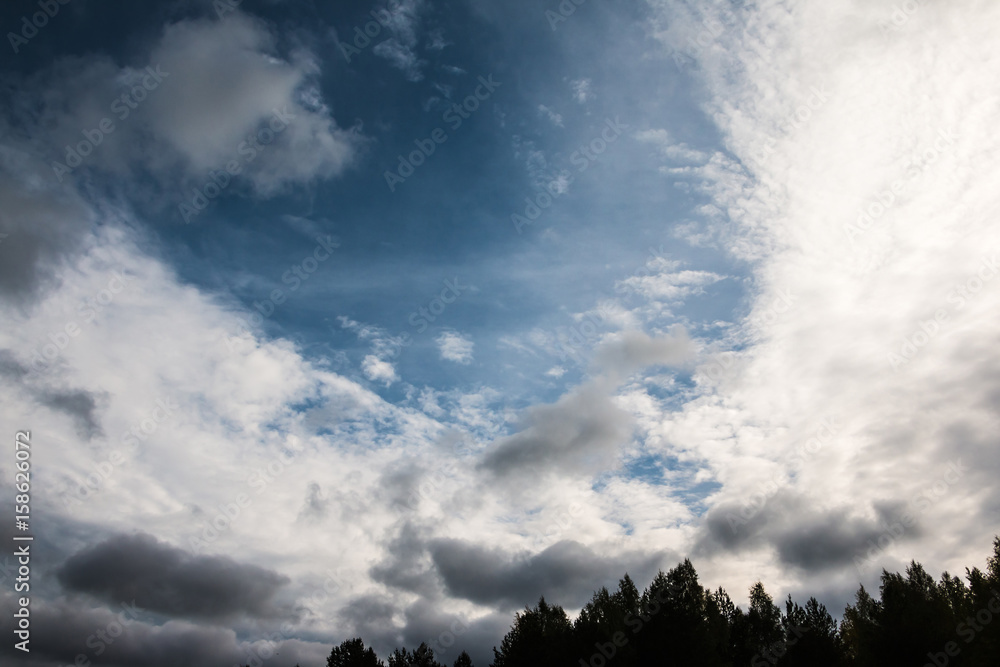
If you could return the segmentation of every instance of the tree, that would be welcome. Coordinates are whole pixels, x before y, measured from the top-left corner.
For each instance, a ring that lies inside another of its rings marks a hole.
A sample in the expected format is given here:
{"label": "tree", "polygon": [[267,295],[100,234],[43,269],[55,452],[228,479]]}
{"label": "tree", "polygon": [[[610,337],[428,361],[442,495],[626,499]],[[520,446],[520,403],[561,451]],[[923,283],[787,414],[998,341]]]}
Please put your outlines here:
{"label": "tree", "polygon": [[779,667],[835,667],[841,663],[843,659],[837,624],[824,606],[813,597],[808,600],[804,608],[793,602],[790,594],[786,600],[785,613],[782,622],[786,652],[778,663]]}
{"label": "tree", "polygon": [[473,664],[471,658],[467,652],[463,651],[456,659],[454,663],[453,667],[473,667]]}
{"label": "tree", "polygon": [[637,588],[627,573],[619,582],[618,590],[612,595],[605,587],[595,592],[591,600],[581,611],[573,626],[573,633],[575,637],[575,652],[584,659],[596,653],[601,654],[606,661],[619,667],[624,667],[635,664],[636,646],[626,638],[633,633],[628,624],[640,615],[640,598]]}
{"label": "tree", "polygon": [[522,612],[515,615],[514,625],[503,639],[499,650],[494,647],[494,658],[491,667],[557,667],[574,665],[572,627],[564,610],[559,605],[549,605],[542,596],[534,609],[527,608]]}
{"label": "tree", "polygon": [[735,615],[738,610],[724,589],[720,586],[714,593],[706,595],[705,611],[707,640],[719,664],[725,665],[731,664],[732,654],[732,626]]}
{"label": "tree", "polygon": [[874,667],[878,664],[875,660],[873,648],[880,631],[881,604],[873,598],[861,585],[855,597],[855,605],[846,607],[840,629],[841,636],[847,661],[855,667]]}
{"label": "tree", "polygon": [[370,647],[366,649],[361,638],[354,638],[343,642],[337,647],[333,648],[330,655],[327,659],[327,667],[385,667],[384,663],[380,660]]}
{"label": "tree", "polygon": [[773,598],[767,593],[762,583],[758,581],[750,588],[750,605],[745,617],[745,627],[743,635],[744,645],[744,655],[749,654],[751,662],[755,662],[758,657],[775,664],[786,651],[780,610],[773,602]]}
{"label": "tree", "polygon": [[644,629],[638,634],[637,641],[639,653],[647,659],[652,658],[666,663],[712,665],[721,664],[722,655],[712,644],[709,622],[709,614],[716,620],[717,609],[709,603],[710,594],[700,585],[695,568],[688,558],[665,574],[659,572],[644,594],[640,606],[648,613],[648,632]]}
{"label": "tree", "polygon": [[435,660],[433,650],[424,643],[421,643],[417,649],[411,652],[405,648],[397,649],[389,656],[388,667],[445,667]]}

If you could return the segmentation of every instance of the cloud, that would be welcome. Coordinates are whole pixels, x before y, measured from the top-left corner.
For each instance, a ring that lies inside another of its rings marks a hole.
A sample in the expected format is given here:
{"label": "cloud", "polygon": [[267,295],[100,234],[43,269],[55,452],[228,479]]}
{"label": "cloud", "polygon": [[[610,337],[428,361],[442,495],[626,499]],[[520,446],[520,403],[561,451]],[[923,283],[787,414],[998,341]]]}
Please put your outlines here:
{"label": "cloud", "polygon": [[248,134],[271,122],[277,112],[288,119],[288,127],[262,152],[263,159],[245,165],[244,177],[250,179],[257,193],[268,196],[290,183],[307,183],[316,178],[327,178],[339,174],[351,161],[359,141],[355,133],[338,128],[324,105],[308,101],[318,69],[314,56],[304,51],[295,52],[291,61],[275,56],[276,38],[262,22],[237,12],[221,21],[185,21],[168,26],[150,56],[150,62],[170,72],[169,90],[149,104],[150,129],[174,147],[187,161],[193,172],[203,173],[210,169],[223,169],[227,162],[241,157],[237,150]]}
{"label": "cloud", "polygon": [[323,494],[321,486],[315,482],[311,482],[308,487],[307,495],[302,509],[299,514],[299,518],[309,520],[323,519],[327,516],[331,502],[330,498]]}
{"label": "cloud", "polygon": [[44,405],[52,409],[69,415],[75,422],[81,436],[89,440],[104,434],[97,417],[98,402],[93,394],[85,391],[77,390],[66,391],[44,390],[37,394],[39,401]]}
{"label": "cloud", "polygon": [[338,316],[341,328],[351,331],[361,340],[370,341],[372,353],[380,359],[393,358],[399,354],[400,350],[411,343],[408,333],[396,336],[389,333],[386,329],[373,325],[361,323],[344,316]]}
{"label": "cloud", "polygon": [[563,117],[550,108],[542,104],[541,103],[538,107],[539,114],[544,115],[556,126],[561,127],[563,126]]}
{"label": "cloud", "polygon": [[40,388],[36,382],[29,380],[34,375],[26,366],[19,362],[10,350],[0,350],[0,375],[7,378],[25,393],[31,396],[40,404],[52,410],[69,416],[74,422],[79,435],[89,440],[104,435],[98,416],[99,399],[97,395],[81,389],[51,388]]}
{"label": "cloud", "polygon": [[382,560],[371,568],[370,573],[373,579],[392,587],[412,593],[434,597],[437,591],[437,583],[431,573],[426,553],[426,531],[407,521],[400,528],[394,537],[388,543],[386,553]]}
{"label": "cloud", "polygon": [[[319,67],[314,55],[302,48],[284,56],[278,52],[279,37],[262,21],[237,11],[221,19],[184,20],[167,25],[148,51],[142,65],[119,67],[104,55],[59,59],[40,73],[17,82],[25,94],[40,101],[37,109],[15,107],[12,115],[21,124],[46,130],[30,133],[31,153],[61,156],[62,172],[46,166],[38,171],[46,178],[27,189],[36,194],[45,182],[55,183],[78,178],[84,171],[101,170],[124,178],[142,169],[155,178],[156,192],[146,196],[174,205],[179,193],[204,186],[209,171],[223,172],[234,161],[240,169],[234,180],[247,186],[255,196],[271,197],[287,188],[337,176],[351,164],[363,140],[358,130],[339,128],[319,94]],[[57,194],[42,205],[44,198],[32,196],[34,202],[22,212],[16,207],[23,196],[13,197],[15,220],[33,218],[52,229],[44,243],[23,233],[6,251],[0,244],[0,254],[18,248],[27,261],[43,260],[70,246],[83,227],[69,197]],[[68,149],[80,146],[84,130],[97,137],[79,162],[73,162]],[[13,171],[20,158],[8,147],[4,170]],[[106,134],[94,130],[104,118],[112,125]],[[18,284],[29,285],[39,279],[23,277]],[[153,189],[154,183],[142,183],[144,189]]]}
{"label": "cloud", "polygon": [[[418,43],[418,35],[420,28],[420,14],[425,6],[423,0],[401,0],[388,11],[385,23],[392,36],[376,45],[373,49],[374,54],[385,59],[394,67],[403,72],[407,79],[412,82],[421,81],[424,77],[422,69],[426,63],[416,55],[415,50]],[[446,47],[447,43],[441,31],[437,30],[431,33],[427,49],[439,51]]]}
{"label": "cloud", "polygon": [[578,103],[583,104],[592,99],[593,99],[594,95],[591,90],[591,79],[586,79],[575,80],[570,83],[573,90],[573,94],[574,98]]}
{"label": "cloud", "polygon": [[637,370],[652,365],[681,365],[693,359],[694,347],[685,330],[679,328],[674,335],[655,339],[640,331],[626,331],[604,342],[595,352],[594,365],[605,373],[615,377],[624,377]]}
{"label": "cloud", "polygon": [[[922,3],[902,27],[890,24],[890,6],[856,2],[849,8],[806,4],[756,6],[735,17],[721,3],[696,5],[705,16],[689,16],[690,4],[655,2],[665,54],[703,29],[702,18],[734,26],[699,53],[697,73],[707,92],[704,110],[717,124],[727,149],[700,162],[664,131],[641,136],[663,150],[666,179],[684,179],[712,204],[697,211],[704,230],[751,272],[746,307],[734,313],[734,330],[722,344],[740,347],[739,361],[720,383],[703,383],[694,397],[649,431],[667,453],[700,463],[723,487],[709,498],[706,529],[719,544],[742,545],[723,518],[751,492],[763,471],[783,473],[796,509],[777,497],[743,529],[755,529],[748,553],[765,581],[790,564],[802,569],[802,586],[827,585],[832,572],[842,586],[857,587],[849,559],[881,532],[886,509],[933,487],[958,451],[974,462],[960,486],[949,486],[913,527],[880,551],[869,575],[915,558],[949,567],[980,557],[965,542],[972,534],[996,532],[996,520],[983,509],[996,505],[1000,492],[982,476],[1000,466],[994,449],[979,446],[995,436],[996,396],[1000,395],[1000,365],[988,351],[999,333],[988,314],[1000,301],[995,285],[961,296],[980,270],[987,276],[1000,236],[992,216],[996,195],[975,183],[995,168],[1000,142],[988,128],[1000,119],[1000,112],[979,96],[988,74],[964,69],[962,64],[985,56],[981,43],[1000,23],[1000,8],[970,15],[953,5]],[[631,287],[672,299],[717,277],[677,274],[662,283],[632,281]],[[844,423],[816,454],[803,461],[794,455],[829,415],[839,415]],[[714,566],[723,578],[740,579],[740,568],[721,557]],[[931,74],[917,74],[913,62],[936,62]],[[670,163],[689,157],[693,163],[681,169]],[[933,540],[917,528],[935,525]],[[828,53],[849,53],[831,64]]]}
{"label": "cloud", "polygon": [[[37,296],[43,287],[57,284],[57,271],[63,259],[75,254],[88,228],[94,221],[87,208],[77,197],[52,183],[49,177],[51,173],[43,163],[5,142],[0,148],[0,197],[5,202],[0,217],[0,298],[19,305],[25,305],[29,297]],[[10,137],[7,122],[6,118],[0,120],[0,134]]]}
{"label": "cloud", "polygon": [[[73,664],[81,654],[92,660],[100,649],[99,660],[112,664],[164,667],[181,664],[197,667],[213,667],[220,664],[245,664],[262,655],[269,656],[268,662],[278,667],[292,667],[297,664],[315,664],[323,661],[330,649],[326,642],[304,641],[285,636],[277,626],[264,633],[269,639],[240,640],[232,628],[178,620],[156,623],[149,621],[149,611],[129,601],[116,601],[111,608],[88,607],[63,599],[52,602],[32,596],[32,659],[43,666]],[[3,601],[5,607],[13,607],[14,603],[11,595]],[[121,632],[123,619],[128,623]]]}
{"label": "cloud", "polygon": [[[648,275],[636,275],[617,282],[616,289],[622,292],[639,294],[649,300],[665,302],[671,304],[678,304],[690,296],[704,293],[704,287],[724,280],[725,276],[706,271],[687,270],[675,271],[678,263],[655,260]],[[660,269],[657,273],[651,272]]]}
{"label": "cloud", "polygon": [[534,406],[527,410],[523,429],[517,433],[498,439],[479,463],[479,468],[500,477],[522,476],[527,477],[549,473],[571,474],[590,473],[606,469],[614,465],[617,450],[625,444],[631,433],[631,418],[614,404],[603,386],[591,382],[561,397],[555,404]]}
{"label": "cloud", "polygon": [[507,608],[531,604],[542,594],[552,602],[570,607],[581,607],[599,587],[613,583],[627,571],[641,580],[652,577],[663,559],[663,554],[626,553],[615,555],[601,555],[585,545],[569,540],[561,541],[534,555],[517,555],[479,546],[460,539],[438,539],[429,542],[429,550],[434,564],[450,594],[482,604],[500,604]]}
{"label": "cloud", "polygon": [[227,557],[194,555],[163,542],[148,534],[139,533],[132,535],[118,535],[76,553],[63,564],[57,575],[60,582],[68,590],[87,593],[114,605],[123,600],[134,600],[139,607],[174,617],[218,619],[243,615],[272,619],[282,613],[275,605],[273,598],[290,580],[275,572],[253,565],[240,564]]}
{"label": "cloud", "polygon": [[676,142],[672,140],[668,131],[663,129],[654,129],[637,132],[635,136],[640,141],[653,144],[662,155],[673,161],[703,164],[708,160],[709,156],[705,153],[692,148],[681,142]]}
{"label": "cloud", "polygon": [[398,380],[393,364],[383,360],[374,355],[366,355],[362,363],[362,369],[365,375],[370,380],[384,382],[387,387]]}
{"label": "cloud", "polygon": [[398,646],[398,629],[393,620],[399,611],[397,607],[383,595],[368,594],[351,599],[341,608],[338,614],[338,623],[352,628],[355,635],[363,637],[370,644],[381,641],[383,653],[387,653]]}
{"label": "cloud", "polygon": [[373,47],[373,51],[376,55],[389,61],[391,65],[402,71],[406,76],[407,80],[414,82],[420,82],[423,78],[422,66],[426,63],[419,59],[409,46],[401,43],[395,38],[390,38]]}
{"label": "cloud", "polygon": [[850,504],[832,508],[819,507],[804,494],[789,488],[782,488],[761,503],[758,498],[740,503],[718,503],[706,516],[703,530],[695,547],[697,553],[713,555],[719,552],[728,556],[742,552],[772,549],[781,563],[813,573],[835,568],[854,566],[856,558],[866,559],[869,551],[874,547],[881,549],[887,537],[894,541],[913,541],[924,533],[919,524],[904,528],[898,521],[906,508],[896,503],[876,503],[865,516],[856,515]]}
{"label": "cloud", "polygon": [[472,341],[455,332],[450,332],[446,331],[437,337],[436,341],[439,347],[441,358],[447,360],[466,365],[472,362],[473,358],[473,349],[474,345]]}

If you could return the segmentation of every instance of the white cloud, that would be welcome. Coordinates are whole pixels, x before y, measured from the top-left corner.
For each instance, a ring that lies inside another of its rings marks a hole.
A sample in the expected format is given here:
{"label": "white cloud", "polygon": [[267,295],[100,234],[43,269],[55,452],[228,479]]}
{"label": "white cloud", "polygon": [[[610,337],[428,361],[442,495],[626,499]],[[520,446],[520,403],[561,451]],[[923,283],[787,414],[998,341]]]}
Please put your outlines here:
{"label": "white cloud", "polygon": [[424,62],[418,58],[410,46],[402,43],[395,38],[390,38],[373,47],[373,53],[387,60],[395,67],[403,72],[409,81],[416,82],[423,80],[422,66]]}
{"label": "white cloud", "polygon": [[[709,518],[723,518],[725,507],[743,508],[764,478],[780,473],[788,485],[768,503],[776,523],[791,503],[816,513],[793,512],[786,527],[728,547],[708,567],[711,578],[739,591],[748,585],[747,569],[780,587],[800,585],[808,570],[790,538],[826,524],[825,508],[836,508],[845,521],[828,553],[837,553],[830,580],[813,579],[805,586],[857,588],[851,554],[863,551],[861,537],[891,502],[904,504],[937,481],[948,462],[961,457],[970,468],[960,487],[953,487],[919,518],[919,525],[894,541],[862,579],[870,586],[882,565],[893,571],[915,557],[933,570],[958,569],[982,556],[982,536],[999,532],[997,520],[983,509],[999,502],[994,480],[1000,469],[993,447],[1000,367],[991,351],[1000,332],[993,313],[1000,303],[1000,281],[975,282],[1000,247],[1000,230],[995,223],[996,193],[983,177],[998,168],[1000,108],[981,93],[998,74],[987,51],[990,37],[1000,28],[1000,7],[922,3],[903,28],[886,30],[880,24],[892,11],[880,3],[853,2],[850,6],[810,3],[758,6],[741,29],[728,31],[698,57],[709,96],[706,112],[717,122],[731,156],[715,155],[688,173],[722,216],[709,218],[726,249],[753,268],[752,304],[739,336],[748,346],[730,366],[707,358],[698,374],[700,393],[668,419],[648,424],[650,441],[685,461],[702,462],[723,487],[710,500]],[[654,2],[670,31],[661,35],[668,50],[681,33],[701,29],[665,3]],[[668,294],[714,280],[713,275],[675,275],[663,284],[646,283],[644,289]],[[821,432],[823,420],[837,417],[841,425],[814,454],[803,459],[794,453]],[[651,134],[644,138],[674,147],[667,135]],[[962,299],[961,286],[982,286]],[[744,561],[733,565],[732,550],[742,551]],[[992,62],[990,66],[969,69],[968,62]]]}
{"label": "white cloud", "polygon": [[678,303],[691,295],[701,293],[704,287],[722,280],[726,277],[709,271],[689,270],[677,270],[679,263],[658,258],[648,263],[646,275],[634,275],[617,282],[615,286],[617,291],[637,293],[651,300],[661,300],[671,303]]}
{"label": "white cloud", "polygon": [[[264,22],[236,11],[222,19],[187,20],[167,25],[146,56],[147,67],[119,67],[106,57],[93,56],[55,61],[43,75],[24,82],[25,92],[44,100],[35,117],[22,119],[49,128],[32,140],[51,145],[38,151],[61,156],[64,165],[70,158],[65,146],[78,146],[82,131],[94,128],[106,117],[114,126],[82,161],[80,169],[99,168],[127,178],[137,167],[146,169],[158,180],[159,195],[171,201],[192,199],[191,188],[205,186],[210,170],[224,174],[229,163],[236,162],[240,173],[232,179],[249,184],[256,195],[268,197],[292,185],[307,184],[341,174],[351,163],[363,140],[359,131],[339,128],[318,93],[319,66],[314,55],[302,48],[284,57],[277,52],[278,38]],[[73,178],[80,172],[59,173],[60,179]],[[119,98],[127,94],[127,106]]]}
{"label": "white cloud", "polygon": [[374,355],[366,355],[362,363],[362,369],[368,379],[375,381],[383,381],[387,387],[398,379],[394,367],[391,363],[380,358]]}
{"label": "white cloud", "polygon": [[635,136],[640,141],[654,145],[662,155],[674,161],[701,164],[708,160],[708,155],[681,142],[674,142],[667,131],[662,129],[639,131]]}
{"label": "white cloud", "polygon": [[541,103],[538,108],[539,114],[544,115],[555,125],[559,127],[563,127],[563,117],[552,109]]}
{"label": "white cloud", "polygon": [[441,358],[463,364],[469,364],[473,359],[473,349],[474,345],[472,341],[455,332],[448,332],[446,331],[437,337],[436,341],[439,347]]}
{"label": "white cloud", "polygon": [[[423,67],[426,63],[416,55],[415,49],[418,43],[418,34],[420,30],[420,14],[424,7],[423,0],[403,0],[393,4],[385,22],[392,36],[376,44],[372,50],[375,55],[385,59],[394,67],[402,71],[409,81],[416,82],[423,80]],[[441,30],[431,32],[427,49],[439,51],[448,45]]]}
{"label": "white cloud", "polygon": [[591,80],[584,78],[586,79],[575,80],[570,83],[573,90],[574,98],[578,103],[583,104],[594,97],[593,93],[591,91]]}

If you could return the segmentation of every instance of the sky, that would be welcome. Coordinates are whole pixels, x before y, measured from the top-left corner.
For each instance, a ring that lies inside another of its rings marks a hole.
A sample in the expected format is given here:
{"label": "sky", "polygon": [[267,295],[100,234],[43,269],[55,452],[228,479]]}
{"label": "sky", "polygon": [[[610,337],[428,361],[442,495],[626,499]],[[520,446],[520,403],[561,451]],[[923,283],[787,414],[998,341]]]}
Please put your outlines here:
{"label": "sky", "polygon": [[1000,203],[992,177],[1000,166],[999,4],[985,0],[706,1],[252,0],[145,2],[18,0],[0,7],[0,377],[4,496],[15,497],[15,432],[30,431],[30,530],[4,522],[3,605],[17,610],[15,536],[30,535],[30,653],[3,648],[24,665],[318,665],[343,640],[359,635],[381,655],[426,641],[448,665],[464,649],[485,666],[517,611],[544,597],[574,615],[596,590],[629,573],[638,584],[690,557],[704,586],[723,586],[740,605],[759,579],[776,599],[816,596],[838,615],[857,590],[916,559],[935,575],[983,565],[1000,525],[998,406],[1000,402]]}

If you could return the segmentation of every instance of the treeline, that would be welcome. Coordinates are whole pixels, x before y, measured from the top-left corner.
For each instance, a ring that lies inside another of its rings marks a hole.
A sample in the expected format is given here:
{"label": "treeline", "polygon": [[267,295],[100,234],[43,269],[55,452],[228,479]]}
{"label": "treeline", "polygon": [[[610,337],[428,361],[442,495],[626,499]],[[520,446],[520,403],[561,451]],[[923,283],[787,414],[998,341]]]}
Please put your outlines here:
{"label": "treeline", "polygon": [[[1000,663],[1000,540],[998,536],[985,573],[976,568],[966,570],[965,581],[946,572],[937,582],[917,562],[911,562],[904,575],[883,571],[877,600],[862,586],[838,623],[813,596],[802,607],[789,596],[781,609],[758,581],[750,590],[749,609],[742,611],[722,588],[712,591],[702,587],[689,559],[666,573],[660,572],[641,594],[627,573],[613,593],[602,587],[572,622],[562,608],[540,599],[537,605],[515,615],[513,626],[493,653],[492,667],[638,667],[668,665],[718,667],[946,667],[997,667]],[[334,648],[327,661],[327,667],[386,667],[371,648],[365,648],[361,639],[352,639]],[[388,667],[444,667],[424,643],[414,651],[399,648],[388,658]],[[471,667],[472,660],[463,652],[454,663],[454,667]]]}

